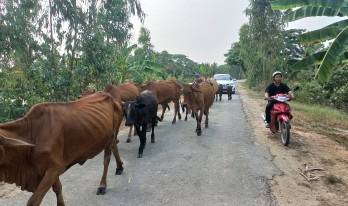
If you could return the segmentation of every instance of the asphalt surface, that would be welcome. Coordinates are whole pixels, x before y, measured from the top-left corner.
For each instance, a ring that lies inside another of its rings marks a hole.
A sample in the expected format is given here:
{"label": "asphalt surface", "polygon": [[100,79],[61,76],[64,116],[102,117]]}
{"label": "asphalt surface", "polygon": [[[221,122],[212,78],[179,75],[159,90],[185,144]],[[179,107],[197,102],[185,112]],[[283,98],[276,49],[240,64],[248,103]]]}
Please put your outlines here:
{"label": "asphalt surface", "polygon": [[[119,135],[119,150],[125,169],[122,175],[116,177],[114,173],[116,168],[115,160],[112,156],[108,174],[108,187],[105,195],[96,195],[97,188],[102,174],[103,163],[102,159],[103,153],[81,166],[77,165],[73,166],[60,177],[63,187],[63,194],[66,205],[75,206],[120,205],[140,206],[169,205],[197,206],[208,205],[236,205],[247,206],[274,205],[267,182],[274,175],[282,174],[271,162],[272,158],[267,148],[253,143],[252,128],[246,120],[238,93],[229,102],[225,93],[221,102],[215,102],[210,110],[209,123],[209,128],[202,127],[202,137],[195,134],[196,121],[190,117],[185,123],[184,117],[175,124],[171,124],[173,116],[173,108],[165,113],[164,120],[155,128],[156,142],[150,144],[150,133],[147,133],[147,144],[144,150],[143,158],[137,158],[139,143],[138,137],[134,136],[131,143],[126,143],[127,131],[122,131]],[[25,205],[32,193],[22,192],[13,198],[0,201],[0,205],[7,205],[12,206]],[[56,205],[56,198],[51,189],[46,195],[41,205],[46,206]]]}

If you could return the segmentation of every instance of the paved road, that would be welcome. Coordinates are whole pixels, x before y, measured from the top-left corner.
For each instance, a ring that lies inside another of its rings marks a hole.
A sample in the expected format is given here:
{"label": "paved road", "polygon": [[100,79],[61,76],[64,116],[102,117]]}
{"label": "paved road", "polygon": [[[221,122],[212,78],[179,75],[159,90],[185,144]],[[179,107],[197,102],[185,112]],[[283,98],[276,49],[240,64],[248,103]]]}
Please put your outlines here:
{"label": "paved road", "polygon": [[[276,205],[272,200],[267,182],[273,175],[281,173],[271,161],[271,157],[267,148],[253,144],[252,129],[246,120],[238,94],[235,94],[232,101],[227,101],[227,95],[223,95],[223,102],[217,102],[211,107],[210,124],[208,129],[203,128],[202,136],[197,136],[195,132],[195,120],[190,117],[187,122],[181,120],[172,126],[173,111],[167,112],[164,119],[155,130],[156,138],[156,143],[152,144],[148,139],[143,158],[137,158],[137,150],[139,146],[139,138],[133,137],[132,143],[125,143],[127,131],[122,131],[119,136],[120,141],[119,146],[121,157],[124,163],[125,171],[121,176],[114,176],[116,165],[113,157],[109,168],[107,193],[103,196],[96,196],[96,190],[101,177],[102,165],[102,154],[86,162],[83,166],[75,165],[62,175],[63,193],[66,205],[81,206],[112,205],[148,206],[163,205],[203,206],[208,205],[241,205],[245,206]],[[15,198],[0,201],[0,205],[25,205],[31,193],[23,192]],[[42,202],[43,206],[51,206],[56,204],[56,199],[53,192],[49,191]]]}

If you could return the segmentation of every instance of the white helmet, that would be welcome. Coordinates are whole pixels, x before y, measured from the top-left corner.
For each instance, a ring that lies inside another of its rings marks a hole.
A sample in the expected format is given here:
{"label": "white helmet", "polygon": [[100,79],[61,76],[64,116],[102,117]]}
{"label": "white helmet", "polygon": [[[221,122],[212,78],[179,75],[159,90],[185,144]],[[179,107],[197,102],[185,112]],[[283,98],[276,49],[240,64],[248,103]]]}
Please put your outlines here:
{"label": "white helmet", "polygon": [[280,74],[282,77],[282,73],[279,71],[275,71],[272,76],[274,79],[275,75]]}

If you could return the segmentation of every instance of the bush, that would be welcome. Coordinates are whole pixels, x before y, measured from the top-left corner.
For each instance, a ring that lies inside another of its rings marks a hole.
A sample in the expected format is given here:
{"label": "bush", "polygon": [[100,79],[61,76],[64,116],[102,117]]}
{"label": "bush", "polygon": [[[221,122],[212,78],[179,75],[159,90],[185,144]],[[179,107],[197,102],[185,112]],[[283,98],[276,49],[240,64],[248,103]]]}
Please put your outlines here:
{"label": "bush", "polygon": [[330,100],[335,107],[339,109],[344,109],[342,110],[348,111],[348,83],[346,83],[346,84],[335,91],[334,92],[331,97]]}
{"label": "bush", "polygon": [[310,82],[302,82],[299,90],[295,92],[295,96],[297,101],[310,104],[326,104],[327,102],[327,100],[325,98],[326,93],[325,92],[323,89],[323,88],[317,81],[314,81]]}

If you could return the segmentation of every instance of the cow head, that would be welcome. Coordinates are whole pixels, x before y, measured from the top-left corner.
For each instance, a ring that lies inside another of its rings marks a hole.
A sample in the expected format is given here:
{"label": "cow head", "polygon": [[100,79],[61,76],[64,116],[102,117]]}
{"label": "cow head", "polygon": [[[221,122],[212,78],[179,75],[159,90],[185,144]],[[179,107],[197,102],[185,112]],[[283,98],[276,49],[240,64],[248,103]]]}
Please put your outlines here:
{"label": "cow head", "polygon": [[188,107],[186,106],[190,103],[192,91],[191,85],[187,84],[185,84],[183,88],[182,94],[183,93],[184,100],[182,104],[183,107]]}
{"label": "cow head", "polygon": [[148,111],[146,107],[146,105],[141,96],[137,96],[135,101],[124,102],[122,105],[123,105],[123,110],[126,120],[125,124],[126,126],[137,125],[141,125],[145,123],[147,123],[148,117]]}
{"label": "cow head", "polygon": [[135,102],[133,101],[130,101],[126,102],[122,102],[122,106],[124,115],[126,120],[125,122],[125,126],[130,126],[134,124],[134,120],[136,115],[135,112],[136,112],[135,109]]}
{"label": "cow head", "polygon": [[184,85],[183,92],[184,99],[183,106],[185,107],[190,104],[192,97],[194,94],[195,93],[200,93],[202,92],[198,83],[193,83],[195,84],[188,84]]}

